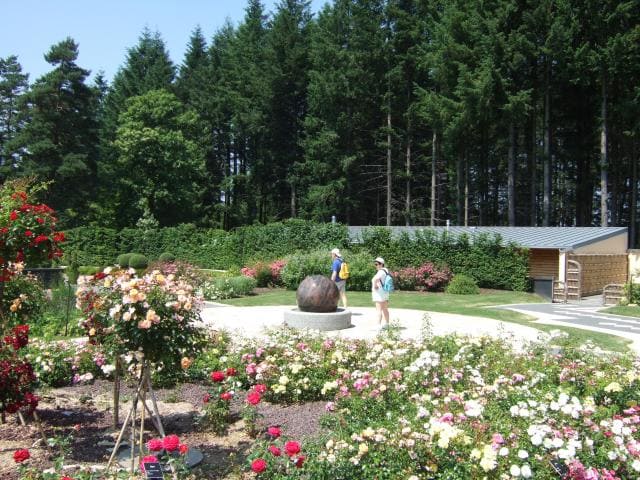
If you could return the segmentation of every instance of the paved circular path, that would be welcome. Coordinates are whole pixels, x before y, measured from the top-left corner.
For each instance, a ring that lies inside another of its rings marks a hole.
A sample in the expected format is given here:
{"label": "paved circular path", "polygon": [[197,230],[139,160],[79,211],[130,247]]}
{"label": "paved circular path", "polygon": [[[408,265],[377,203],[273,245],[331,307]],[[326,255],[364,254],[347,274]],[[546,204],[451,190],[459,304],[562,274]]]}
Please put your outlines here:
{"label": "paved circular path", "polygon": [[[454,333],[465,335],[490,335],[496,337],[510,337],[518,344],[524,341],[536,340],[541,332],[534,328],[485,318],[407,309],[390,308],[391,323],[399,326],[399,333],[402,338],[419,338],[423,329],[425,315],[429,318],[432,334],[439,335]],[[207,326],[224,329],[239,335],[250,337],[260,336],[266,328],[280,327],[283,323],[284,311],[294,308],[294,306],[277,306],[239,307],[208,303],[200,315]],[[352,321],[353,327],[342,330],[323,332],[329,335],[351,338],[370,339],[379,335],[376,312],[373,307],[356,307],[348,309],[352,311]]]}
{"label": "paved circular path", "polygon": [[603,309],[600,296],[597,297],[589,297],[579,302],[565,304],[553,303],[507,305],[496,307],[516,311],[536,318],[536,323],[577,328],[619,336],[632,341],[630,348],[640,353],[640,318],[603,313],[598,310]]}

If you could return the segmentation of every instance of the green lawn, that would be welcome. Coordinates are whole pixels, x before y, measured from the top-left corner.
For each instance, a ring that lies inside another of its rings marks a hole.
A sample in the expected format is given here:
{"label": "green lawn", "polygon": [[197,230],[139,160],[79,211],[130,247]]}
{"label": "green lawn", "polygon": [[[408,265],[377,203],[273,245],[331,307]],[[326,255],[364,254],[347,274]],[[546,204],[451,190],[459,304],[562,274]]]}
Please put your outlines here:
{"label": "green lawn", "polygon": [[[589,340],[604,349],[621,352],[626,351],[630,342],[621,337],[573,328],[536,324],[531,324],[532,317],[508,310],[490,308],[491,306],[511,304],[536,303],[545,301],[540,297],[529,293],[502,291],[493,291],[476,295],[451,295],[443,293],[437,293],[407,292],[399,291],[392,294],[390,308],[403,308],[483,317],[530,326],[544,331],[559,330],[567,332],[574,343],[581,344]],[[238,306],[296,305],[295,292],[281,289],[275,289],[253,296],[224,300],[223,303]],[[373,306],[370,292],[348,292],[349,307],[369,307]]]}
{"label": "green lawn", "polygon": [[640,317],[640,307],[636,306],[616,306],[601,310],[601,312],[619,315],[635,317]]}

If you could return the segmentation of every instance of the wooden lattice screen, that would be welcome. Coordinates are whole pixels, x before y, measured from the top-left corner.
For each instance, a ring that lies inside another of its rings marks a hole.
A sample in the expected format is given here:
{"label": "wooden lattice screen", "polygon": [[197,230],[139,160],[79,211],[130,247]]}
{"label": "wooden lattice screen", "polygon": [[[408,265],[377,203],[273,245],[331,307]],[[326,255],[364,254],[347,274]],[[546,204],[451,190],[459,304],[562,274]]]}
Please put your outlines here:
{"label": "wooden lattice screen", "polygon": [[628,258],[627,254],[569,254],[566,259],[577,261],[582,265],[582,296],[596,295],[601,294],[605,285],[610,284],[623,284],[627,282],[628,272]]}

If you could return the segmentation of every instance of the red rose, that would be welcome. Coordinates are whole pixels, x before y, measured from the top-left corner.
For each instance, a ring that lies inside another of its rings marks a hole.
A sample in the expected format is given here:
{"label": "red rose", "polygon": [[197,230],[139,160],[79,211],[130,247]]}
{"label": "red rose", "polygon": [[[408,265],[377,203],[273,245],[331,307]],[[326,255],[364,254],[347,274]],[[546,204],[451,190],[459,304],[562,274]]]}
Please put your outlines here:
{"label": "red rose", "polygon": [[281,451],[278,447],[274,445],[270,445],[268,448],[268,449],[275,457],[281,456]]}
{"label": "red rose", "polygon": [[25,232],[25,236],[28,237],[29,237],[33,236],[33,232],[29,230],[26,230]]}
{"label": "red rose", "polygon": [[253,388],[254,390],[260,394],[261,394],[265,393],[268,389],[266,385],[264,384],[256,384]]}
{"label": "red rose", "polygon": [[222,382],[225,378],[225,374],[221,371],[215,371],[211,373],[211,379],[212,381],[217,383]]}
{"label": "red rose", "polygon": [[156,456],[150,455],[142,458],[140,462],[140,467],[143,472],[145,471],[144,464],[147,463],[153,463],[158,462],[158,460]]}
{"label": "red rose", "polygon": [[287,443],[286,441],[284,448],[285,452],[288,456],[292,456],[297,454],[300,452],[301,448],[299,443],[294,441],[288,441]]}
{"label": "red rose", "polygon": [[62,476],[60,480],[74,480],[73,478],[66,476]]}
{"label": "red rose", "polygon": [[221,399],[225,401],[229,401],[231,400],[233,395],[232,394],[231,392],[224,392],[220,394],[220,399]]}
{"label": "red rose", "polygon": [[43,234],[39,235],[34,239],[34,243],[37,245],[43,242],[44,242],[48,241],[48,237],[45,235],[41,235]]}
{"label": "red rose", "polygon": [[269,428],[268,426],[267,432],[271,437],[276,438],[280,437],[281,433],[281,431],[279,427],[277,426],[270,426]]}
{"label": "red rose", "polygon": [[106,278],[107,274],[103,272],[97,272],[94,276],[93,278],[96,280],[100,280]]}
{"label": "red rose", "polygon": [[147,442],[147,447],[149,451],[158,452],[156,451],[161,451],[164,447],[164,443],[162,439],[156,438],[157,439],[152,439]]}
{"label": "red rose", "polygon": [[184,444],[180,444],[179,447],[179,452],[181,455],[185,455],[188,452],[189,448],[188,446]]}
{"label": "red rose", "polygon": [[179,439],[177,435],[169,435],[163,438],[163,445],[165,449],[169,452],[175,451],[178,450],[180,443]]}
{"label": "red rose", "polygon": [[236,376],[237,373],[235,368],[231,367],[230,367],[226,369],[226,375],[229,376],[227,377]]}
{"label": "red rose", "polygon": [[8,233],[8,228],[6,227],[1,227],[0,230],[0,234],[4,234]]}
{"label": "red rose", "polygon": [[13,210],[10,214],[10,220],[13,221],[17,220],[19,216],[17,211]]}
{"label": "red rose", "polygon": [[61,243],[65,241],[65,236],[64,232],[55,232],[53,236],[53,238],[54,242]]}
{"label": "red rose", "polygon": [[26,449],[19,449],[14,452],[13,456],[14,460],[16,463],[20,463],[30,458],[30,454],[28,450]]}
{"label": "red rose", "polygon": [[46,221],[43,218],[39,217],[37,217],[36,220],[39,224],[42,224]]}
{"label": "red rose", "polygon": [[305,457],[301,455],[301,456],[298,457],[295,462],[295,466],[298,468],[301,468],[303,465],[305,458]]}
{"label": "red rose", "polygon": [[249,392],[246,399],[247,403],[248,403],[255,406],[256,405],[260,402],[261,398],[260,394],[259,393],[255,391],[250,391],[252,392]]}
{"label": "red rose", "polygon": [[211,395],[207,393],[203,397],[203,403],[205,403],[205,404],[209,402],[211,398]]}
{"label": "red rose", "polygon": [[257,473],[261,473],[265,471],[267,467],[267,463],[264,459],[260,458],[254,460],[251,464],[251,468],[253,472]]}

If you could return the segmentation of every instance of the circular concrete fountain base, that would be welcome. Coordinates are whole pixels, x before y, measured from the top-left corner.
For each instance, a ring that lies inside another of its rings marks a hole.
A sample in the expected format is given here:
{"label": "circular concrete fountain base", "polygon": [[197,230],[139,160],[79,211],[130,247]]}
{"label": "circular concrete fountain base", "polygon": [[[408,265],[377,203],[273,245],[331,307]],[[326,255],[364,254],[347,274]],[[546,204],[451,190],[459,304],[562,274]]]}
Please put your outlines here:
{"label": "circular concrete fountain base", "polygon": [[351,320],[351,311],[339,308],[334,312],[325,312],[321,313],[300,311],[299,309],[295,309],[284,312],[284,324],[290,327],[300,329],[312,329],[324,331],[340,330],[352,327]]}

